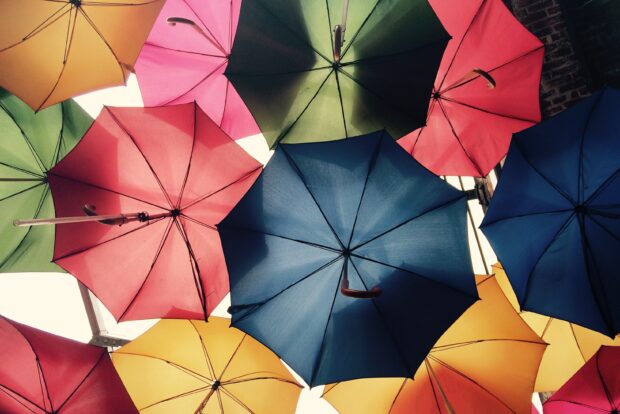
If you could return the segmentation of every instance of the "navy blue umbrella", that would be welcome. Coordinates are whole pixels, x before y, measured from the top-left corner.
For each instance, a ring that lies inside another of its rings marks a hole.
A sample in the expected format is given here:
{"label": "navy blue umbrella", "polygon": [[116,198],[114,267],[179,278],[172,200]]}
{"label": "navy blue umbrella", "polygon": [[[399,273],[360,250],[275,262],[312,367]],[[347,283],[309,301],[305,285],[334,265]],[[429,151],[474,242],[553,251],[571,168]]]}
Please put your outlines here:
{"label": "navy blue umbrella", "polygon": [[231,282],[232,324],[267,345],[297,372],[310,386],[364,377],[411,377],[438,338],[477,298],[467,240],[465,196],[422,167],[384,132],[377,132],[354,139],[325,143],[280,145],[260,177],[219,227]]}
{"label": "navy blue umbrella", "polygon": [[502,263],[523,309],[566,320],[604,333],[612,337],[620,331],[620,192],[620,90],[605,89],[545,122],[515,135],[511,144],[501,178],[489,209],[481,226]]}

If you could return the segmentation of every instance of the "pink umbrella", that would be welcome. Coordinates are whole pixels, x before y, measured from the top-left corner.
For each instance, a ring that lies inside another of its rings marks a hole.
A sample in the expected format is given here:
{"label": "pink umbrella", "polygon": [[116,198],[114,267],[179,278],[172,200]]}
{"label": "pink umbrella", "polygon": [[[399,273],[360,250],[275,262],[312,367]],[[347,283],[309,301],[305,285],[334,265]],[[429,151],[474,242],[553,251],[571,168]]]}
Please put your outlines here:
{"label": "pink umbrella", "polygon": [[599,414],[603,413],[614,414],[620,414],[620,347],[602,346],[597,353],[554,394],[543,406],[545,414]]}
{"label": "pink umbrella", "polygon": [[241,0],[168,0],[160,13],[135,65],[136,74],[144,102],[146,106],[157,106],[197,101],[199,105],[227,134],[236,139],[258,133],[259,129],[249,111],[233,87],[223,74],[226,69],[238,22]]}

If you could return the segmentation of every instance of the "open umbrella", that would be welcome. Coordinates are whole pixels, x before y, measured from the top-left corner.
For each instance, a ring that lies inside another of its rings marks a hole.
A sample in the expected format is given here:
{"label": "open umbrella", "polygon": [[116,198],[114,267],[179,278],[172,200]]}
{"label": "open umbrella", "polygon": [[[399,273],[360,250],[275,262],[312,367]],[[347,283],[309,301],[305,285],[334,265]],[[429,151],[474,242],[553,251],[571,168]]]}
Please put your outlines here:
{"label": "open umbrella", "polygon": [[205,318],[228,292],[228,277],[216,225],[228,212],[260,173],[261,166],[223,132],[195,103],[155,108],[105,108],[77,147],[49,172],[49,178],[58,219],[26,221],[26,224],[61,223],[56,230],[54,261],[75,276],[100,298],[118,320],[166,317],[173,318]]}
{"label": "open umbrella", "polygon": [[54,215],[54,208],[47,180],[47,172],[72,149],[92,123],[92,119],[73,101],[69,100],[36,113],[21,100],[0,89],[0,182],[0,234],[0,272],[55,271],[63,270],[52,263],[54,232],[54,227],[20,228],[14,227],[12,221],[18,215],[25,218],[48,217]]}
{"label": "open umbrella", "polygon": [[77,414],[81,413],[104,414],[133,414],[137,411],[115,370],[105,349],[81,343],[61,337],[0,317],[0,412],[7,414]]}
{"label": "open umbrella", "polygon": [[3,23],[0,29],[0,85],[18,96],[34,109],[39,110],[79,94],[108,86],[125,84],[146,38],[165,0],[54,0],[48,1],[26,0],[21,1],[4,1],[0,3],[0,13]]}
{"label": "open umbrella", "polygon": [[349,140],[310,144],[280,145],[256,183],[219,226],[231,283],[232,323],[271,348],[311,386],[355,378],[378,376],[412,376],[432,345],[454,320],[477,299],[468,248],[465,218],[465,196],[418,164],[384,131]]}
{"label": "open umbrella", "polygon": [[605,89],[552,118],[515,136],[511,144],[501,177],[490,206],[481,226],[506,271],[522,309],[569,321],[613,337],[620,332],[620,303],[614,295],[620,291],[620,281],[617,270],[620,265],[620,159],[617,155],[620,151],[620,90]]}
{"label": "open umbrella", "polygon": [[620,383],[619,379],[620,365],[620,347],[602,346],[598,352],[559,390],[548,399],[543,406],[545,414],[599,414],[603,413],[616,414],[620,413]]}
{"label": "open umbrella", "polygon": [[354,1],[255,0],[242,2],[238,28],[226,73],[254,116],[272,149],[278,142],[293,143],[333,140],[364,134],[384,128],[394,137],[399,137],[424,124],[428,100],[437,68],[449,37],[426,0]]}
{"label": "open umbrella", "polygon": [[431,5],[448,32],[453,36],[447,47],[436,77],[426,125],[402,138],[399,143],[421,163],[438,175],[486,176],[506,153],[513,133],[540,121],[539,96],[538,92],[544,51],[542,43],[515,19],[501,0],[430,0]]}
{"label": "open umbrella", "polygon": [[[541,392],[556,391],[580,368],[594,355],[601,345],[620,345],[620,335],[612,339],[600,333],[572,323],[531,312],[524,311],[519,314],[528,324],[548,345],[543,356],[537,376],[535,390]],[[519,309],[518,302],[503,268],[499,263],[493,266],[493,271],[499,284],[515,309]]]}
{"label": "open umbrella", "polygon": [[277,356],[251,337],[236,329],[229,327],[229,319],[213,317],[208,322],[185,320],[162,320],[141,336],[113,353],[111,358],[139,411],[146,414],[183,413],[210,414],[293,414],[302,388]]}
{"label": "open umbrella", "polygon": [[477,302],[462,315],[437,342],[417,371],[414,379],[395,379],[377,378],[358,380],[333,384],[326,387],[323,397],[338,409],[339,413],[398,414],[418,413],[431,414],[451,414],[506,413],[529,414],[531,410],[531,399],[538,366],[546,345],[515,312],[493,276],[477,276],[477,286],[481,301]]}
{"label": "open umbrella", "polygon": [[144,102],[148,106],[156,106],[175,103],[186,103],[196,100],[199,106],[227,133],[235,139],[259,133],[258,127],[249,111],[223,73],[226,68],[236,30],[241,0],[168,0],[161,11],[136,63],[136,75]]}

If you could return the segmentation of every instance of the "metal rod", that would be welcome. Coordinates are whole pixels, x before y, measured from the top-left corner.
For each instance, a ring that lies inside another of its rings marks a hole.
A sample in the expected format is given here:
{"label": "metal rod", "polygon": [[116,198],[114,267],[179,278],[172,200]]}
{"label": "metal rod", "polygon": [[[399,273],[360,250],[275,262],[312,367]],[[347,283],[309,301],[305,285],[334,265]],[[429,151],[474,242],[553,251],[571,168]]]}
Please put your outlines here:
{"label": "metal rod", "polygon": [[135,213],[109,215],[75,216],[70,217],[48,218],[21,220],[14,220],[13,224],[20,227],[29,226],[65,224],[88,222],[109,222],[104,224],[116,224],[121,225],[129,222],[138,221],[144,222],[165,217],[173,216],[172,212],[162,213],[151,215],[145,212],[141,212]]}
{"label": "metal rod", "polygon": [[[489,269],[484,253],[478,233],[478,230],[475,224],[475,221],[468,202],[466,204],[468,218],[474,234],[478,249],[486,275],[490,275]],[[458,178],[461,190],[465,191],[463,182],[460,176]]]}
{"label": "metal rod", "polygon": [[348,16],[349,0],[344,0],[343,2],[341,23],[340,25],[342,29],[342,42],[343,44],[345,40],[346,24]]}
{"label": "metal rod", "polygon": [[224,56],[228,56],[228,52],[220,45],[212,34],[210,35],[208,34],[199,26],[192,20],[186,18],[180,17],[169,17],[166,22],[173,26],[174,26],[178,23],[187,25],[192,27],[202,36],[206,39],[221,52]]}
{"label": "metal rod", "polygon": [[431,366],[427,357],[424,362],[430,375],[435,381],[437,385],[439,392],[443,402],[446,409],[449,414],[457,414],[448,399],[446,394],[439,380]]}

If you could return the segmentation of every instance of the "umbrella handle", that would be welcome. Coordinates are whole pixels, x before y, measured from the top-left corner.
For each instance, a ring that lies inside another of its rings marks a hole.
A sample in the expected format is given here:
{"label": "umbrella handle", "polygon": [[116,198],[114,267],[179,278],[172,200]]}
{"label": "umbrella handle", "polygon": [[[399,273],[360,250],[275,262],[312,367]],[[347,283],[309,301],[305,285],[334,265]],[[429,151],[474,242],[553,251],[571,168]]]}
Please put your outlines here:
{"label": "umbrella handle", "polygon": [[476,74],[480,76],[486,80],[487,82],[487,87],[490,89],[494,89],[497,85],[497,84],[494,78],[487,72],[479,68],[473,68],[471,72]]}
{"label": "umbrella handle", "polygon": [[493,89],[497,86],[497,82],[495,80],[492,75],[482,69],[478,68],[474,68],[468,72],[459,79],[453,83],[439,91],[436,91],[434,95],[438,97],[442,94],[451,90],[459,87],[474,79],[475,77],[479,76],[487,81],[487,86],[489,89]]}
{"label": "umbrella handle", "polygon": [[346,25],[348,14],[349,0],[344,0],[342,7],[342,14],[341,23],[335,26],[334,31],[334,58],[335,62],[339,62],[341,58],[342,47],[344,43],[344,37],[346,29]]}
{"label": "umbrella handle", "polygon": [[380,287],[376,286],[369,290],[357,290],[349,288],[349,282],[346,276],[342,278],[340,289],[341,293],[345,296],[355,298],[366,299],[370,298],[370,299],[378,297],[382,294],[382,290]]}

